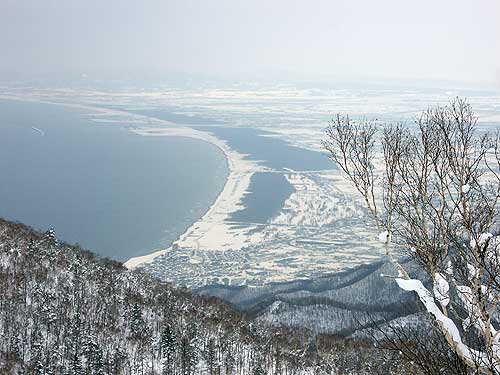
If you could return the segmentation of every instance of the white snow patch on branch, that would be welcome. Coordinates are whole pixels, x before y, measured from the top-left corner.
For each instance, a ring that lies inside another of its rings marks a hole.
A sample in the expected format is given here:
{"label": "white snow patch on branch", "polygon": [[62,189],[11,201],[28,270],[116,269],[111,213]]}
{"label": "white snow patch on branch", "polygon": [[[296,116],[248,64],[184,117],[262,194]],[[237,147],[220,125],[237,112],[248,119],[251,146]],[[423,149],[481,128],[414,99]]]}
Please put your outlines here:
{"label": "white snow patch on branch", "polygon": [[446,307],[449,303],[450,302],[449,291],[449,285],[447,281],[443,276],[443,275],[439,273],[435,273],[434,278],[434,287],[433,289],[435,298],[438,300],[442,307]]}
{"label": "white snow patch on branch", "polygon": [[488,361],[486,354],[470,348],[462,341],[459,330],[455,324],[451,319],[444,315],[435,302],[431,293],[424,286],[420,280],[412,279],[406,279],[396,278],[396,281],[399,287],[404,290],[416,292],[427,311],[434,316],[444,334],[454,342],[455,349],[460,356],[470,363],[474,363],[479,359],[487,365]]}
{"label": "white snow patch on branch", "polygon": [[487,240],[493,237],[493,234],[489,233],[482,233],[479,237],[477,244],[476,241],[474,238],[471,239],[470,244],[471,247],[475,249],[476,245],[481,246],[485,244]]}
{"label": "white snow patch on branch", "polygon": [[386,243],[387,243],[389,235],[389,232],[387,231],[385,231],[381,233],[378,236],[378,238],[379,242]]}

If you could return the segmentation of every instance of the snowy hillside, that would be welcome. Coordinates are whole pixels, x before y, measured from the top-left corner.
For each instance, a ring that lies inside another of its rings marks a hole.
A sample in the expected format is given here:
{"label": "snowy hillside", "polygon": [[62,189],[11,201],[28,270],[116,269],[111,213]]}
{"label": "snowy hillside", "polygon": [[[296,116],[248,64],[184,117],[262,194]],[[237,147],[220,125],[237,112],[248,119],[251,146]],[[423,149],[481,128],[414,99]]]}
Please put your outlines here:
{"label": "snowy hillside", "polygon": [[332,340],[324,337],[320,340],[303,329],[280,329],[270,327],[266,319],[250,320],[217,300],[193,295],[187,290],[174,288],[143,273],[127,271],[121,264],[107,259],[101,259],[87,251],[59,243],[52,232],[38,233],[25,226],[0,220],[0,374],[217,374],[319,374],[344,373],[401,373],[409,364],[393,352],[382,352],[362,340],[346,347],[332,344]]}
{"label": "snowy hillside", "polygon": [[218,297],[233,304],[239,309],[273,325],[306,328],[315,333],[331,333],[347,335],[364,326],[372,320],[389,320],[415,313],[417,309],[414,296],[400,289],[392,280],[381,277],[381,274],[396,274],[391,263],[377,262],[370,264],[356,267],[347,271],[306,280],[300,280],[284,283],[271,283],[262,287],[253,288],[247,287],[231,287],[222,285],[202,287],[196,291],[201,294]]}

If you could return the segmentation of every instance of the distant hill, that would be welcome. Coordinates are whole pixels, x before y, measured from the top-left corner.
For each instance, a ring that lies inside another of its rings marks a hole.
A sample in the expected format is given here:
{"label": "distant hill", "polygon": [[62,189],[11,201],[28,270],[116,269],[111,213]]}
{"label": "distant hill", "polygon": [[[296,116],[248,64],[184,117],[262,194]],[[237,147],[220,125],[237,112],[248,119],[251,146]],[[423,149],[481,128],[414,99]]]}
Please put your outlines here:
{"label": "distant hill", "polygon": [[321,333],[339,334],[347,336],[375,321],[386,321],[418,313],[418,306],[414,295],[400,289],[392,279],[386,280],[380,274],[397,275],[391,263],[385,262],[376,262],[363,265],[338,273],[311,279],[269,284],[261,287],[214,285],[206,286],[195,290],[201,295],[217,297],[234,305],[238,310],[243,311],[259,321],[270,323],[274,326],[304,328],[316,334]]}
{"label": "distant hill", "polygon": [[[344,340],[322,335],[321,340],[302,329],[280,329],[271,327],[264,318],[253,320],[216,299],[192,294],[189,290],[175,288],[144,273],[127,271],[120,263],[102,258],[73,246],[58,242],[53,232],[39,233],[23,225],[0,220],[0,374],[183,374],[259,374],[394,373],[407,373],[409,364],[399,357],[397,353],[380,351],[364,340]],[[296,299],[305,298],[303,286],[292,290],[291,285],[283,285],[281,299],[290,298],[289,305]],[[353,274],[342,276],[335,285],[340,286],[360,278]],[[258,301],[251,303],[253,296],[244,297],[241,290],[232,292],[241,295],[240,303],[248,302],[248,306],[258,306]],[[325,290],[319,281],[310,285],[309,292],[318,294]],[[254,311],[268,311],[260,316],[272,313],[267,305]]]}

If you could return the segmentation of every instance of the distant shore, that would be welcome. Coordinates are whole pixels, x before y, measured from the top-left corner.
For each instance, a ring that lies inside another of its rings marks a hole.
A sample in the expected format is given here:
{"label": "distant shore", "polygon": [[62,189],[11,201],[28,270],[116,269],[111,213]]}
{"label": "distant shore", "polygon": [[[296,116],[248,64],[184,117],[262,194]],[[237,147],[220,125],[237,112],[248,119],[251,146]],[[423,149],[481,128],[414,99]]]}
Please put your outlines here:
{"label": "distant shore", "polygon": [[208,142],[219,148],[225,155],[229,172],[224,187],[214,202],[200,220],[193,223],[169,248],[160,250],[141,256],[131,258],[123,264],[129,269],[133,269],[144,264],[150,263],[156,258],[165,254],[175,246],[191,248],[196,250],[200,249],[223,250],[229,246],[233,249],[244,246],[228,236],[225,220],[234,212],[243,208],[241,201],[248,190],[252,175],[263,169],[255,162],[246,160],[245,156],[233,150],[223,141],[208,133],[177,125],[175,127],[153,128],[140,128],[132,131],[142,136],[178,136],[194,138]]}
{"label": "distant shore", "polygon": [[[225,156],[228,170],[228,175],[223,188],[215,200],[200,219],[192,223],[185,232],[181,234],[171,246],[165,249],[160,249],[144,255],[130,258],[124,264],[127,268],[132,269],[150,262],[171,250],[175,246],[197,249],[201,248],[214,250],[243,247],[244,243],[233,238],[229,231],[225,221],[234,212],[243,208],[242,199],[248,191],[252,175],[256,172],[263,170],[256,162],[245,159],[245,155],[239,153],[230,148],[227,143],[208,133],[149,116],[141,115],[115,109],[110,109],[77,103],[57,102],[38,98],[20,97],[8,95],[0,95],[0,99],[41,103],[79,109],[89,110],[107,116],[121,116],[126,115],[138,121],[138,128],[129,130],[141,136],[185,137],[205,141],[219,148]],[[148,127],[140,123],[146,119],[149,124],[152,119],[163,127]],[[105,122],[113,122],[112,118]],[[103,120],[96,119],[96,123]]]}

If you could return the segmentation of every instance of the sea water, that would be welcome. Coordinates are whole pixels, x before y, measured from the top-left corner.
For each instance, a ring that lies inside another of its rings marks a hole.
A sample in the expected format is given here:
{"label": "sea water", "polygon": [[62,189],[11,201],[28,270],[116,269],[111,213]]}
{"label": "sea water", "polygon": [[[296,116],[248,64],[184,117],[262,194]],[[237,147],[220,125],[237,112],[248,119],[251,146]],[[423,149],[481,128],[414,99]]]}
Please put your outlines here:
{"label": "sea water", "polygon": [[148,137],[138,135],[128,130],[125,123],[98,123],[91,120],[88,113],[62,106],[26,102],[0,101],[0,217],[22,222],[42,231],[53,226],[59,238],[70,243],[77,243],[102,255],[121,260],[167,247],[194,222],[204,215],[224,186],[228,172],[225,156],[216,146],[200,140],[178,137]]}

